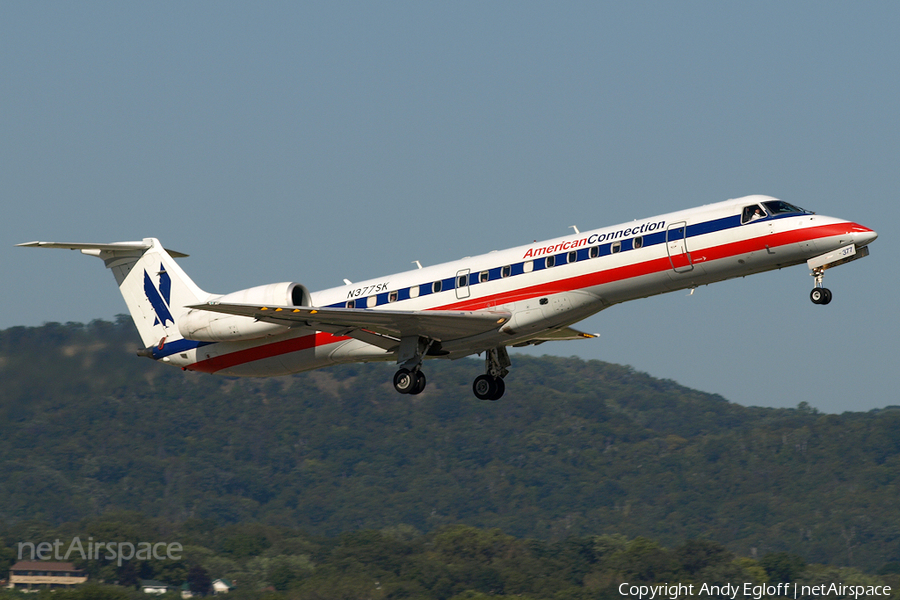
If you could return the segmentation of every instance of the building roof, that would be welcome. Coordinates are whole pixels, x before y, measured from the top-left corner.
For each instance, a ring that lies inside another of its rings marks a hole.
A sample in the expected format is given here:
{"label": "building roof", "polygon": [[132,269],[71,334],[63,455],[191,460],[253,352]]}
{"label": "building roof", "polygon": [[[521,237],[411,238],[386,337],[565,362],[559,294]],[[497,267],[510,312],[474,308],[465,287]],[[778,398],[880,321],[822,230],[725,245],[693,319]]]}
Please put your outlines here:
{"label": "building roof", "polygon": [[32,561],[20,561],[10,567],[10,571],[25,570],[54,571],[63,572],[81,571],[76,568],[73,563],[67,562]]}

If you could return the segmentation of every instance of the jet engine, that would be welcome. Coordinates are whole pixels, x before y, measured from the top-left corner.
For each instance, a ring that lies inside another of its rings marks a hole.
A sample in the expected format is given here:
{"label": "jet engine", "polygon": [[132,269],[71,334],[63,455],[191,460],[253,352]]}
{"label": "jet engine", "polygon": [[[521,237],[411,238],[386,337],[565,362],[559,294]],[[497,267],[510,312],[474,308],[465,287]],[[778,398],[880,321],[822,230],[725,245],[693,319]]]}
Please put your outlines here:
{"label": "jet engine", "polygon": [[[179,331],[185,339],[207,342],[219,342],[249,340],[285,333],[290,329],[286,326],[260,321],[250,317],[223,314],[199,309],[191,309],[178,320]],[[210,298],[220,303],[247,304],[261,306],[310,306],[310,296],[308,290],[299,283],[284,282],[255,287],[235,292],[216,298]]]}

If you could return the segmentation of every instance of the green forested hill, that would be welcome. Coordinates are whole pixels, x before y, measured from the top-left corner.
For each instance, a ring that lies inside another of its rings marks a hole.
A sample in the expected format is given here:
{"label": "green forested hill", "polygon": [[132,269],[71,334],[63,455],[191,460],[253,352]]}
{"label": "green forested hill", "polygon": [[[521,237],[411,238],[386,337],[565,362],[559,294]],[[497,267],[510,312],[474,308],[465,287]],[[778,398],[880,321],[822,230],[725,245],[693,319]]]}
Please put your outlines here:
{"label": "green forested hill", "polygon": [[253,522],[329,536],[351,531],[407,526],[426,533],[456,524],[499,529],[506,534],[555,542],[574,536],[614,534],[651,537],[672,548],[698,536],[713,540],[746,557],[789,551],[811,562],[858,566],[871,572],[900,559],[900,508],[897,497],[900,469],[900,410],[823,416],[803,407],[791,410],[747,408],[618,365],[574,359],[516,357],[506,396],[498,403],[475,401],[469,388],[481,362],[428,362],[429,387],[419,397],[397,395],[390,383],[392,365],[355,365],[267,380],[228,379],[185,372],[134,356],[138,340],[129,319],[115,323],[57,324],[0,331],[0,524],[9,530],[30,520],[55,525],[126,509],[180,523],[197,518],[222,525]]}

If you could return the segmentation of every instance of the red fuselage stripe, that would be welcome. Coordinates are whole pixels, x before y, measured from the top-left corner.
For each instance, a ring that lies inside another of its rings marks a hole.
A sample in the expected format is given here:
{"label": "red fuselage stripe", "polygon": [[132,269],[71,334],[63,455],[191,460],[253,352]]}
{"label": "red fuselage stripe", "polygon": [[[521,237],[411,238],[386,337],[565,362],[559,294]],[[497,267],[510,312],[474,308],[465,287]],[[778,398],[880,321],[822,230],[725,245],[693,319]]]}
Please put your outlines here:
{"label": "red fuselage stripe", "polygon": [[[528,299],[538,296],[582,289],[669,270],[673,267],[667,255],[661,258],[599,271],[483,297],[431,308],[426,310],[476,310]],[[775,233],[701,249],[691,249],[689,240],[688,249],[694,264],[698,264],[786,245],[849,233],[854,230],[870,231],[854,223],[840,223]],[[211,373],[254,361],[343,341],[352,338],[321,332],[309,335],[276,342],[209,358],[188,366],[187,370]]]}
{"label": "red fuselage stripe", "polygon": [[250,362],[294,352],[305,350],[349,339],[349,337],[336,336],[325,332],[318,332],[310,335],[284,340],[208,358],[186,367],[187,370],[214,373],[229,368]]}
{"label": "red fuselage stripe", "polygon": [[[431,310],[475,310],[532,298],[536,296],[587,288],[623,280],[670,270],[672,265],[668,256],[660,258],[559,280],[476,299],[468,300],[430,309]],[[849,233],[853,227],[861,227],[853,223],[840,223],[765,235],[712,247],[697,249],[691,248],[688,241],[688,251],[691,255],[694,265],[763,250],[767,247],[774,248],[786,245]]]}

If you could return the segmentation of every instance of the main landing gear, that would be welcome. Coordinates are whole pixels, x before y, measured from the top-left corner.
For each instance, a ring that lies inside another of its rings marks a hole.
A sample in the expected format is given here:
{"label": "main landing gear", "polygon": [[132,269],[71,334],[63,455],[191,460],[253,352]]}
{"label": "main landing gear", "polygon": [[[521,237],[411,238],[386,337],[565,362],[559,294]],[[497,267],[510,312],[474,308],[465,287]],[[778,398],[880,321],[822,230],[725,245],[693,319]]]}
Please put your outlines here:
{"label": "main landing gear", "polygon": [[505,384],[503,379],[508,373],[508,367],[512,365],[506,348],[502,346],[486,351],[485,366],[486,373],[477,377],[473,383],[473,391],[477,399],[495,401],[501,398],[505,391]]}
{"label": "main landing gear", "polygon": [[821,267],[813,269],[812,275],[815,277],[815,286],[810,293],[810,299],[815,304],[826,305],[830,303],[832,299],[832,292],[823,286],[824,273],[825,269]]}
{"label": "main landing gear", "polygon": [[397,392],[404,394],[418,395],[424,390],[427,382],[424,374],[417,368],[411,370],[404,368],[400,368],[395,374],[393,380],[393,384]]}
{"label": "main landing gear", "polygon": [[398,355],[398,362],[401,368],[394,374],[393,383],[396,391],[402,394],[418,395],[425,389],[427,381],[425,375],[420,371],[423,358],[429,354],[440,354],[440,343],[434,340],[417,336],[408,336],[401,339]]}
{"label": "main landing gear", "polygon": [[477,377],[473,383],[473,392],[478,399],[483,400],[496,401],[505,393],[505,384],[502,378],[484,374]]}
{"label": "main landing gear", "polygon": [[[420,370],[422,359],[429,351],[433,342],[419,339],[412,341],[407,344],[401,342],[401,356],[408,357],[400,363],[402,367],[394,374],[393,383],[396,391],[402,394],[418,395],[426,388],[426,377]],[[508,373],[508,367],[512,365],[506,348],[501,346],[487,351],[485,359],[485,374],[478,376],[473,383],[473,391],[477,399],[495,401],[501,398],[505,391],[505,384],[503,379]]]}

